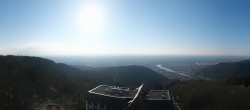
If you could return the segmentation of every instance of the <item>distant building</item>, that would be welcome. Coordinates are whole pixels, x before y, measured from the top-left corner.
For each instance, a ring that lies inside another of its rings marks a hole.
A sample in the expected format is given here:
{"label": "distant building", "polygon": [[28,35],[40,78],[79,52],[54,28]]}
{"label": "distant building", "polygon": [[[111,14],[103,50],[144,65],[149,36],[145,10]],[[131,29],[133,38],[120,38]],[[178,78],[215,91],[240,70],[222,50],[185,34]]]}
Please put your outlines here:
{"label": "distant building", "polygon": [[86,110],[174,110],[173,102],[172,101],[168,90],[146,90],[142,85],[136,89],[135,90],[131,90],[131,89],[126,87],[122,87],[103,85],[101,85],[89,91],[86,97]]}

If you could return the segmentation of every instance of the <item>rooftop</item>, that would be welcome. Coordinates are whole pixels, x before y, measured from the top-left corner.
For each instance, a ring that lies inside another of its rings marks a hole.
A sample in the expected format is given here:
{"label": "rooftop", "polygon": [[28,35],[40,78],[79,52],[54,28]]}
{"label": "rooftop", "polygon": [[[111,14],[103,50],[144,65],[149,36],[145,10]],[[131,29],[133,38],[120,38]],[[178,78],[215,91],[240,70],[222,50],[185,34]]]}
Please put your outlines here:
{"label": "rooftop", "polygon": [[130,88],[125,87],[111,86],[105,85],[101,85],[89,91],[89,93],[91,93],[101,95],[112,97],[123,98],[132,98],[136,95],[136,91],[132,90],[128,89]]}
{"label": "rooftop", "polygon": [[146,99],[151,100],[171,100],[170,95],[168,90],[151,90],[151,92],[150,90],[146,96]]}
{"label": "rooftop", "polygon": [[[131,88],[125,87],[112,86],[104,85],[100,85],[93,89],[88,92],[90,93],[106,96],[120,98],[132,98],[136,97],[137,91],[138,93],[138,88],[134,90],[129,89]],[[171,98],[168,90],[152,90],[145,92],[146,93],[145,96],[146,96],[145,99],[148,100],[171,100]]]}

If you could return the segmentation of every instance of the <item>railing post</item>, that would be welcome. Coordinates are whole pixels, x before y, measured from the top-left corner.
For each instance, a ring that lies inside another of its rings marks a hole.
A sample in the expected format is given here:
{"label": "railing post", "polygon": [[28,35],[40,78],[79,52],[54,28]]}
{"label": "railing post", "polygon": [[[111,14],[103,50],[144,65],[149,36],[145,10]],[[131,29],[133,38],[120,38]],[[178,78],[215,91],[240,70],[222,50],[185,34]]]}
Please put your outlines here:
{"label": "railing post", "polygon": [[88,101],[86,99],[86,110],[88,110]]}
{"label": "railing post", "polygon": [[104,110],[106,110],[106,105],[104,105]]}
{"label": "railing post", "polygon": [[94,105],[92,100],[91,105],[91,110],[94,110]]}
{"label": "railing post", "polygon": [[100,110],[100,104],[98,102],[97,110]]}

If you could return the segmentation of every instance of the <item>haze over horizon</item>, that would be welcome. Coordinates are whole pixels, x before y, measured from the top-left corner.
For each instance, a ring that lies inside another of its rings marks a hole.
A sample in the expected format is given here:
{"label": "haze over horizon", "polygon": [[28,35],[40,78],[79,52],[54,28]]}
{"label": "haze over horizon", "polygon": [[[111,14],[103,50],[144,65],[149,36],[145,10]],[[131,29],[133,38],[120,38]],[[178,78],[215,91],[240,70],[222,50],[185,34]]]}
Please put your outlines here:
{"label": "haze over horizon", "polygon": [[250,40],[250,2],[245,0],[217,0],[192,0],[188,1],[174,0],[160,0],[156,1],[144,0],[76,0],[73,1],[69,0],[2,0],[0,3],[0,48],[0,54],[5,55],[11,54],[16,55],[109,55],[228,55],[240,55],[238,56],[250,55],[250,48],[249,44]]}

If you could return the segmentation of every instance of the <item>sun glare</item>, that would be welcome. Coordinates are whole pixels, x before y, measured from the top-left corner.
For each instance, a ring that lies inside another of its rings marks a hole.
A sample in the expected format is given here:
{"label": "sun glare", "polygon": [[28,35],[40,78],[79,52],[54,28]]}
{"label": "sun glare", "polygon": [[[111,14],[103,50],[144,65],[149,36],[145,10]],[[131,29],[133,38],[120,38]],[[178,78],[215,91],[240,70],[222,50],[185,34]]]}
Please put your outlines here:
{"label": "sun glare", "polygon": [[104,22],[104,15],[103,11],[100,6],[99,6],[95,4],[90,4],[83,6],[83,7],[80,11],[78,17],[78,21],[77,19],[78,23],[77,23],[79,26],[81,31],[86,32],[96,32],[100,30]]}

